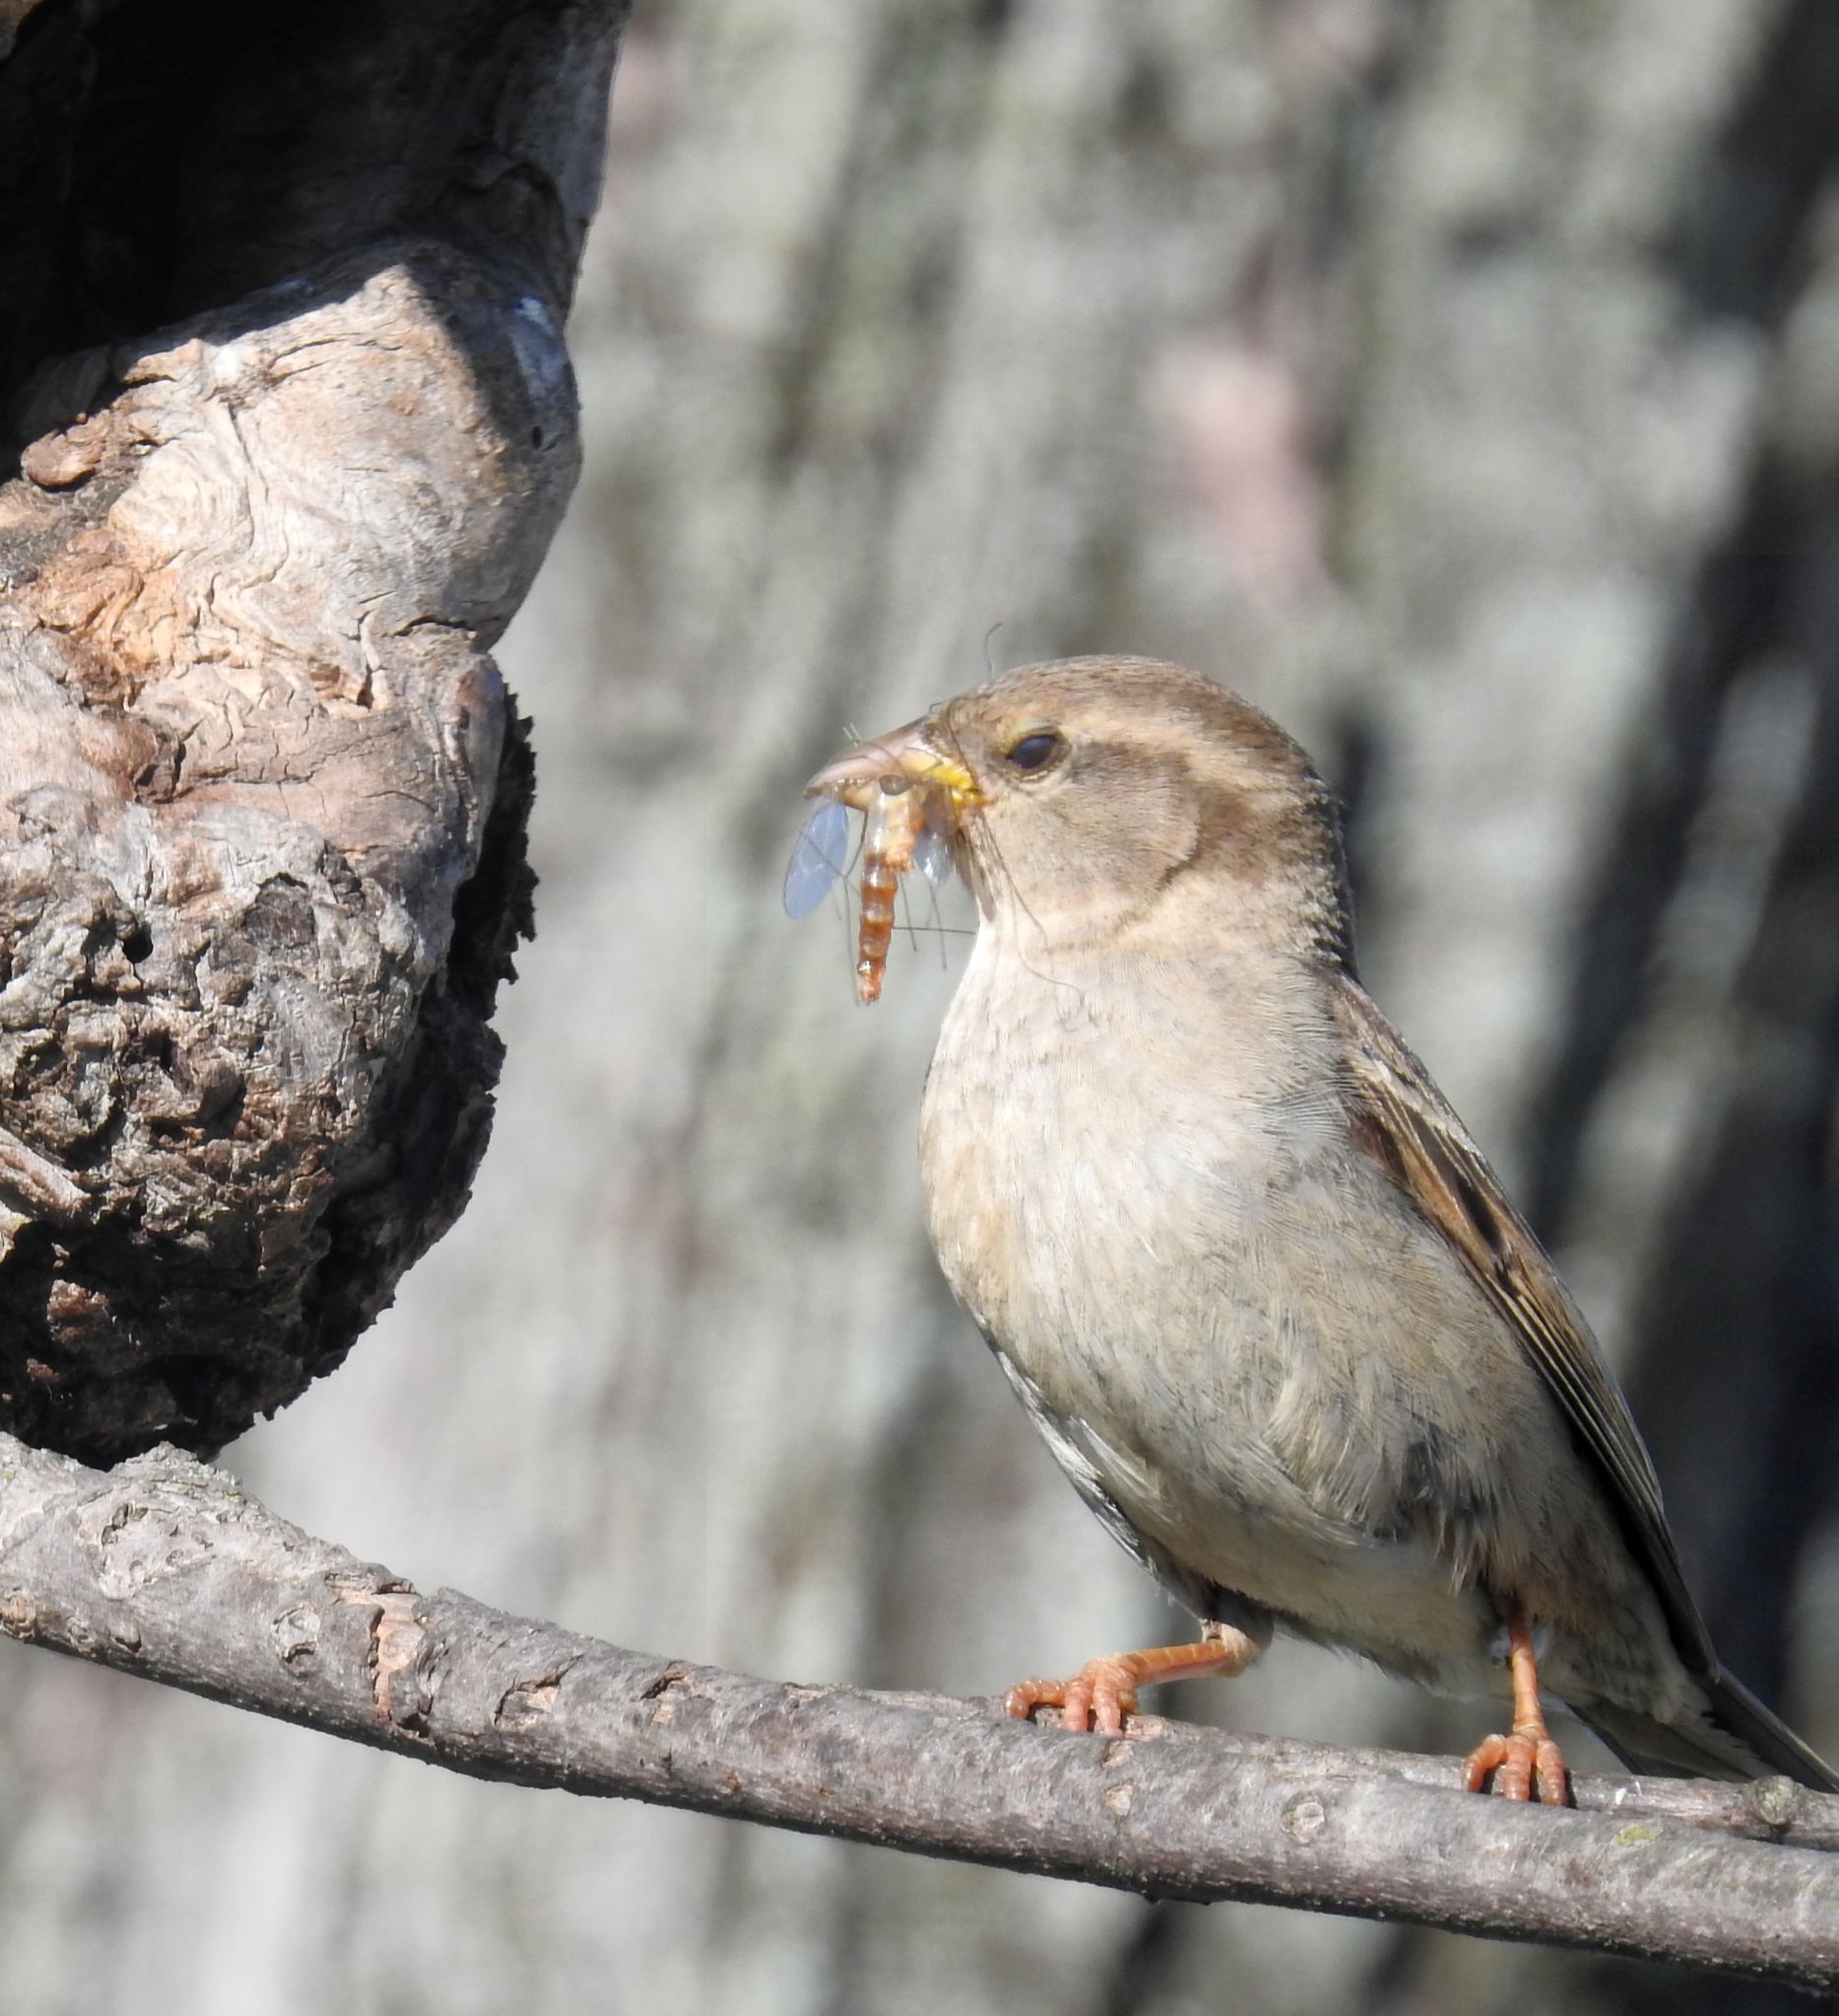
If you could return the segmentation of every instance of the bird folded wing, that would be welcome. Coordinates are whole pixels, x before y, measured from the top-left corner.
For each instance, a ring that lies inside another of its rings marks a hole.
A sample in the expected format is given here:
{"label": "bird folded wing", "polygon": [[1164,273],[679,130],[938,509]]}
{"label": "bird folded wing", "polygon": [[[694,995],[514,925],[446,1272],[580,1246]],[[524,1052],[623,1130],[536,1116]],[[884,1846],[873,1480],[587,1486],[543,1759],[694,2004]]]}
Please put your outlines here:
{"label": "bird folded wing", "polygon": [[1336,982],[1334,1010],[1345,1034],[1354,1133],[1362,1148],[1382,1164],[1431,1225],[1446,1239],[1512,1330],[1548,1386],[1598,1474],[1661,1599],[1679,1654],[1700,1673],[1717,1672],[1719,1663],[1685,1579],[1665,1517],[1658,1480],[1628,1409],[1586,1323],[1560,1282],[1553,1265],[1423,1067],[1358,984],[1344,977]]}

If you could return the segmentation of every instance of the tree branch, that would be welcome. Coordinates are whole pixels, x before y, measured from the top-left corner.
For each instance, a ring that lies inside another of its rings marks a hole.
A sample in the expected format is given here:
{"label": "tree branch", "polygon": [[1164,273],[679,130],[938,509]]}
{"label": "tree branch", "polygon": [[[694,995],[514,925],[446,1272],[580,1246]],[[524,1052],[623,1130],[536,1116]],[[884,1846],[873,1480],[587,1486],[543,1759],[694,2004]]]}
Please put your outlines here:
{"label": "tree branch", "polygon": [[777,1684],[632,1651],[409,1583],[283,1522],[197,1460],[165,1448],[104,1473],[0,1436],[0,1627],[15,1638],[471,1776],[692,1808],[815,1833],[1195,1901],[1249,1899],[1685,1962],[1829,1988],[1839,1977],[1838,1803],[1775,1780],[1743,1788],[1582,1778],[1578,1813],[1512,1806],[1460,1793],[1455,1762],[1188,1730],[1145,1716],[1126,1739],[1076,1738],[1008,1720],[985,1703]]}

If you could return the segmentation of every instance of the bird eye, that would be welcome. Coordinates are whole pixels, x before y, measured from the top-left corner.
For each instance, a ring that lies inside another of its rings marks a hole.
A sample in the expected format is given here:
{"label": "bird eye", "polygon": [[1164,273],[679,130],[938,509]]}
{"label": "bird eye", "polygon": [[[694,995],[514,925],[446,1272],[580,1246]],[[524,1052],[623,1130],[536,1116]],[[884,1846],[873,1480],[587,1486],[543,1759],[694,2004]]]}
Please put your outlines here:
{"label": "bird eye", "polygon": [[1056,731],[1042,730],[1024,735],[1006,750],[1004,759],[1011,768],[1024,773],[1037,773],[1043,771],[1061,754],[1065,746],[1063,738]]}

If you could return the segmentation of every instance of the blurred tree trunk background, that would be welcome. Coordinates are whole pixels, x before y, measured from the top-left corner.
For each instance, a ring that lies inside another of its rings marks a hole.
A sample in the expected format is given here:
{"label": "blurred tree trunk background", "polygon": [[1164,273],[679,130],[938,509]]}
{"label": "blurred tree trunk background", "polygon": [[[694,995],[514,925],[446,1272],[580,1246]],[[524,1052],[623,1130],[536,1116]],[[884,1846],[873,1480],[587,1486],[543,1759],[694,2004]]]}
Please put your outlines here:
{"label": "blurred tree trunk background", "polygon": [[[785,925],[776,896],[805,774],[845,737],[914,715],[996,665],[1101,647],[1170,656],[1217,673],[1294,728],[1348,797],[1367,976],[1548,1236],[1630,1386],[1720,1645],[1816,1746],[1839,1752],[1839,1286],[1832,1188],[1839,964],[1839,18],[1823,0],[689,0],[642,11],[621,57],[608,195],[573,326],[589,459],[571,521],[500,659],[536,726],[538,936],[498,1023],[510,1046],[497,1132],[470,1211],[342,1371],[228,1458],[280,1512],[422,1579],[651,1649],[782,1675],[981,1692],[1167,1631],[1174,1620],[1076,1504],[937,1280],[920,1226],[913,1147],[919,1085],[959,953],[934,934],[897,945],[885,1004],[857,1013],[839,927]],[[0,1912],[18,2009],[720,2010],[724,2016],[1637,2010],[1686,1991],[1660,1972],[1271,1912],[1168,1906],[642,1810],[597,1808],[447,1780],[0,1646]],[[1162,1701],[1259,1730],[1457,1749],[1483,1721],[1308,1648],[1284,1646],[1247,1680]],[[1765,1989],[1691,1982],[1694,2007],[1772,2008]]]}

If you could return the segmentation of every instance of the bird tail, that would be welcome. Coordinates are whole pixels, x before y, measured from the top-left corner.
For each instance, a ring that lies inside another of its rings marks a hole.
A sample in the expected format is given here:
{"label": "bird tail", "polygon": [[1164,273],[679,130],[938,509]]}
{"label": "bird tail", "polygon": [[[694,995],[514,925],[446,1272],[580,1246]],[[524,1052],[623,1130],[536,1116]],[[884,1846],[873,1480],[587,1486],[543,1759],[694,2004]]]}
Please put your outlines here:
{"label": "bird tail", "polygon": [[1819,1792],[1839,1793],[1839,1776],[1739,1682],[1720,1669],[1698,1678],[1709,1708],[1705,1716],[1688,1723],[1666,1723],[1616,1705],[1593,1702],[1582,1717],[1629,1769],[1656,1775],[1741,1781],[1779,1774]]}

